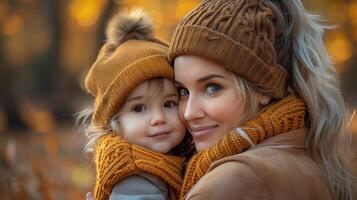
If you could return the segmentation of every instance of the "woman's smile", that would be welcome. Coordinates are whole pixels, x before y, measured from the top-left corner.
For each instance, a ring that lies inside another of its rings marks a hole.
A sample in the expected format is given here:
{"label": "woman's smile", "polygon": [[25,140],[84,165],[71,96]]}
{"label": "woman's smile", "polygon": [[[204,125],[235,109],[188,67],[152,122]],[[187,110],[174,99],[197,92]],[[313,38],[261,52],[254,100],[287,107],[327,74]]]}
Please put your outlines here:
{"label": "woman's smile", "polygon": [[193,137],[193,138],[198,139],[205,136],[210,134],[214,132],[217,129],[218,125],[199,125],[201,126],[193,125],[189,125],[188,128],[191,133]]}

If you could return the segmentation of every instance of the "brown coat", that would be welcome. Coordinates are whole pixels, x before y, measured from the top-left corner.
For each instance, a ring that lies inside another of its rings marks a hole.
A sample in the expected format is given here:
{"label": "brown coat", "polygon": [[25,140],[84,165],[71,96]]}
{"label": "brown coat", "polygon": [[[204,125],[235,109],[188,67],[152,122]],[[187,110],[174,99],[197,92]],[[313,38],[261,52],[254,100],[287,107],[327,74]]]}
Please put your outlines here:
{"label": "brown coat", "polygon": [[322,171],[306,151],[305,144],[307,133],[307,129],[299,129],[270,138],[243,153],[224,158],[213,163],[210,168],[208,173],[193,187],[187,195],[185,199],[196,200],[222,199],[227,200],[239,199],[244,200],[291,200],[331,200],[332,198],[324,175]]}

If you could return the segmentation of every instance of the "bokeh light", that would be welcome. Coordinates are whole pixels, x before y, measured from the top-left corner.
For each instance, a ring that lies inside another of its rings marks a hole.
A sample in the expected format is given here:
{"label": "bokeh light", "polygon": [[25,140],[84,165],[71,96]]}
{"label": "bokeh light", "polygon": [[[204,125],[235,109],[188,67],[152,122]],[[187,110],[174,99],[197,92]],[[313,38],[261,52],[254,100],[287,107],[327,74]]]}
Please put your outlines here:
{"label": "bokeh light", "polygon": [[340,31],[336,31],[329,34],[329,38],[327,38],[325,42],[327,49],[331,56],[335,64],[336,64],[341,67],[337,70],[342,71],[343,69],[341,64],[342,64],[349,60],[352,56],[352,52],[353,50],[350,42],[348,38],[344,32]]}
{"label": "bokeh light", "polygon": [[99,17],[101,8],[103,5],[104,0],[72,0],[68,7],[70,16],[74,18],[78,24],[78,25],[86,27],[86,26],[90,26],[96,23]]}
{"label": "bokeh light", "polygon": [[23,26],[23,20],[21,16],[17,15],[13,15],[8,19],[4,21],[3,32],[6,36],[11,36],[16,34],[20,31]]}
{"label": "bokeh light", "polygon": [[199,2],[197,1],[187,0],[183,0],[185,1],[178,1],[177,4],[176,15],[176,19],[179,20],[184,17],[187,13],[196,7]]}

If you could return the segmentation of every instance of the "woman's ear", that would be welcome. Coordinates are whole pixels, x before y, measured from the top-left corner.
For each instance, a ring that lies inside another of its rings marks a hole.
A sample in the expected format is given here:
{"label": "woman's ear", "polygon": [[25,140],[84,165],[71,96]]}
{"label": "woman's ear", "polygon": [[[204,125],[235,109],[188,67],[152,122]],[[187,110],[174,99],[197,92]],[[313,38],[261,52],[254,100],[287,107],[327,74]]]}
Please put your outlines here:
{"label": "woman's ear", "polygon": [[270,100],[271,102],[271,97],[263,94],[261,93],[259,93],[258,97],[258,101],[260,105],[264,106],[268,104],[269,104]]}

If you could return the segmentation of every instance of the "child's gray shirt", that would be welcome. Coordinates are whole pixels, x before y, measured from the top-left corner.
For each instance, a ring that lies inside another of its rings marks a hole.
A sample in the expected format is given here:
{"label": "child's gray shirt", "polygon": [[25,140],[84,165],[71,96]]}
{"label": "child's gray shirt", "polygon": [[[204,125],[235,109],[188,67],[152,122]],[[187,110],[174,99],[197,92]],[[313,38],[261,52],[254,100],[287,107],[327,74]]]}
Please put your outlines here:
{"label": "child's gray shirt", "polygon": [[130,176],[126,178],[117,184],[115,186],[112,191],[110,195],[109,200],[164,200],[169,200],[169,194],[167,184],[163,180],[158,177],[148,173],[141,173],[137,175]]}

